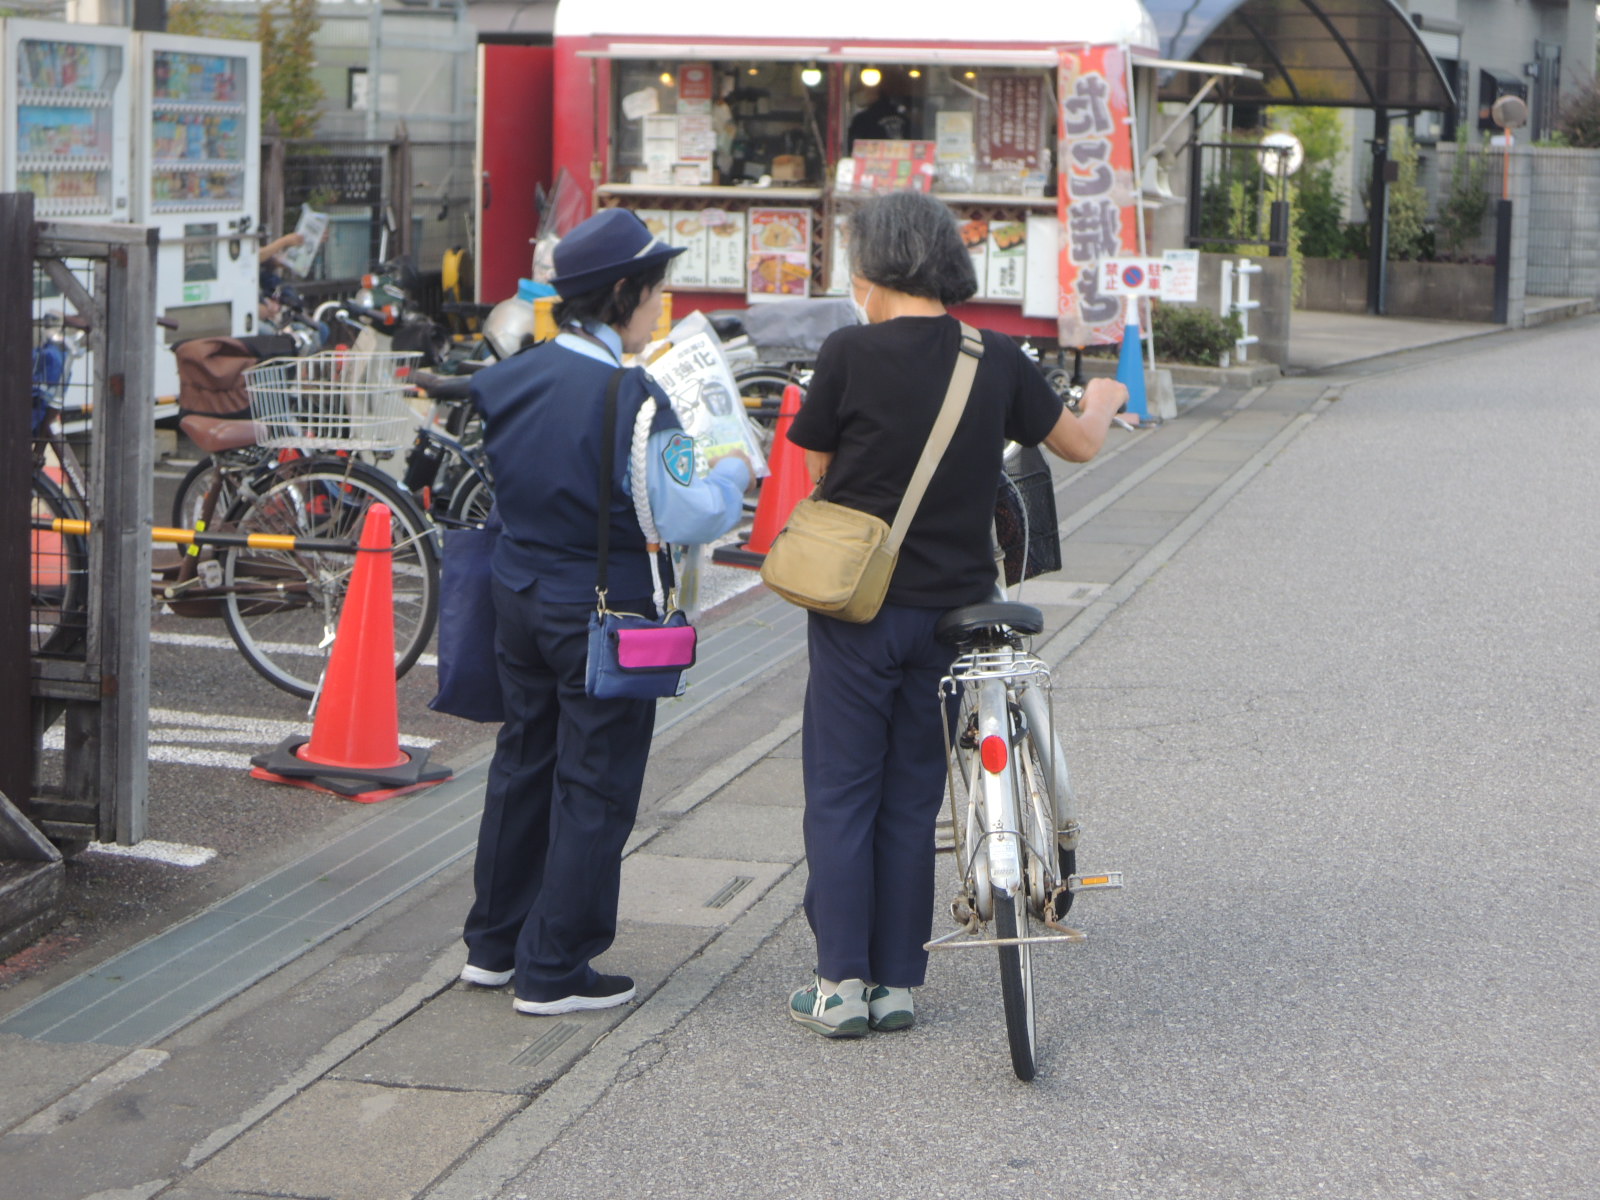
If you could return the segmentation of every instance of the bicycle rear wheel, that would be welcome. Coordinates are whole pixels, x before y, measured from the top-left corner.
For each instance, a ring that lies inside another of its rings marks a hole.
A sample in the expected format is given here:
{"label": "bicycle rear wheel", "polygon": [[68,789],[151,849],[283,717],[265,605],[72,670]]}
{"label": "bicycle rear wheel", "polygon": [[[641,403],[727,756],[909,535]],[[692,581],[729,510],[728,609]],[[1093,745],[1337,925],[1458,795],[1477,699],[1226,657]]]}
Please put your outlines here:
{"label": "bicycle rear wheel", "polygon": [[[33,654],[60,656],[69,654],[85,636],[87,625],[88,553],[86,538],[36,529],[31,534],[30,579],[30,644]],[[81,513],[56,482],[42,470],[33,471],[30,513],[33,520],[81,519]]]}
{"label": "bicycle rear wheel", "polygon": [[[1022,1081],[1032,1081],[1036,1071],[1036,1030],[1033,980],[1029,944],[998,947],[1002,995],[1011,1059],[1015,1075]],[[1019,889],[1016,895],[1009,897],[997,890],[993,894],[996,937],[1003,939],[1029,937],[1029,907],[1025,889]]]}
{"label": "bicycle rear wheel", "polygon": [[[369,466],[349,460],[311,459],[286,465],[275,479],[235,505],[228,517],[240,533],[268,533],[356,542],[370,505],[383,502],[391,511],[394,647],[397,678],[413,666],[432,636],[438,606],[438,563],[431,525],[391,479]],[[251,667],[279,688],[309,699],[315,693],[325,666],[355,560],[354,554],[229,548],[222,559],[227,594],[223,615],[231,634]]]}

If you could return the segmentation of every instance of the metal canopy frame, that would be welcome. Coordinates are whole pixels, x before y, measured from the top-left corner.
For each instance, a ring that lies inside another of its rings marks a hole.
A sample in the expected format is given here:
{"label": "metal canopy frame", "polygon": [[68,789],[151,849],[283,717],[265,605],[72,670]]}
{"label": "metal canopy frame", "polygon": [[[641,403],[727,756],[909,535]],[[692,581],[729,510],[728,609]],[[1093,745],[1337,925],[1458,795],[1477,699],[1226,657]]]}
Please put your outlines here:
{"label": "metal canopy frame", "polygon": [[[1227,103],[1351,107],[1397,111],[1451,110],[1455,103],[1451,86],[1412,22],[1396,0],[1144,0],[1159,32],[1164,57],[1253,67],[1262,78],[1231,76],[1221,81],[1217,97]],[[1200,85],[1192,75],[1177,73],[1161,76],[1160,99],[1189,100]]]}

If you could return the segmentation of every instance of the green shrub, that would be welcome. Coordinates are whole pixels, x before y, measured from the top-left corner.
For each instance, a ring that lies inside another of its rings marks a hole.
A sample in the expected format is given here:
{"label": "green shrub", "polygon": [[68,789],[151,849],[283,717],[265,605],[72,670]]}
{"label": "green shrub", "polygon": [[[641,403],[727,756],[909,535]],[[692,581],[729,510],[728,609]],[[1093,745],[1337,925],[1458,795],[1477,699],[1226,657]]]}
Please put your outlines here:
{"label": "green shrub", "polygon": [[1450,189],[1441,204],[1434,228],[1439,256],[1447,261],[1465,261],[1468,248],[1481,233],[1490,208],[1490,197],[1486,187],[1490,165],[1486,148],[1471,149],[1468,144],[1458,142],[1451,173]]}
{"label": "green shrub", "polygon": [[1343,225],[1344,200],[1335,185],[1331,168],[1306,166],[1293,189],[1293,216],[1299,232],[1300,253],[1317,258],[1345,257],[1346,247]]}
{"label": "green shrub", "polygon": [[1158,359],[1194,365],[1218,366],[1223,353],[1232,354],[1237,340],[1244,332],[1237,314],[1222,318],[1204,306],[1196,304],[1165,304],[1157,302],[1153,305],[1152,332]]}
{"label": "green shrub", "polygon": [[1390,137],[1389,156],[1398,166],[1396,181],[1389,188],[1387,257],[1399,260],[1416,260],[1424,258],[1428,249],[1425,238],[1426,191],[1417,181],[1418,165],[1417,148],[1408,131],[1396,127]]}

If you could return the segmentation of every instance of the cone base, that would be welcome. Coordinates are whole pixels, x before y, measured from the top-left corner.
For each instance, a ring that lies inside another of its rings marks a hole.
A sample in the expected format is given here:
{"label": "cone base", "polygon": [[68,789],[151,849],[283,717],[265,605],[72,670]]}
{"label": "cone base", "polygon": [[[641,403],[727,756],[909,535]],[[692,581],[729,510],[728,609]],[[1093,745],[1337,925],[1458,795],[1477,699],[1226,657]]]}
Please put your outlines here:
{"label": "cone base", "polygon": [[353,798],[382,791],[373,797],[378,799],[407,790],[442,782],[452,777],[453,771],[447,766],[428,766],[428,750],[398,748],[405,760],[395,766],[363,768],[339,766],[308,761],[298,753],[311,741],[308,737],[290,736],[269,753],[252,756],[252,776],[274,781],[291,782]]}
{"label": "cone base", "polygon": [[346,790],[335,781],[315,778],[294,778],[275,774],[258,767],[251,769],[250,774],[253,778],[300,787],[305,789],[333,795],[359,803],[375,803],[397,796],[420,791],[448,780],[451,776],[447,772],[443,777],[402,787],[379,789],[353,793]]}
{"label": "cone base", "polygon": [[766,554],[750,550],[747,544],[739,546],[725,546],[714,549],[711,556],[715,563],[747,569],[758,570],[764,562]]}

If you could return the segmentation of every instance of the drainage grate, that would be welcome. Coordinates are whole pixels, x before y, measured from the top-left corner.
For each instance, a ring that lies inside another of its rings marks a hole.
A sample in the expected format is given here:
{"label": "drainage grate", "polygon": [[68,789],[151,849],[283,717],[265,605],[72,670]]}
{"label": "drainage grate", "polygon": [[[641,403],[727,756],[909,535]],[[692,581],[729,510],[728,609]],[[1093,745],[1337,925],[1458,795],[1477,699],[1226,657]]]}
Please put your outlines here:
{"label": "drainage grate", "polygon": [[584,1027],[576,1022],[563,1021],[555,1024],[512,1059],[511,1063],[518,1066],[532,1066],[551,1054],[562,1046]]}
{"label": "drainage grate", "polygon": [[725,907],[740,893],[754,881],[754,877],[740,875],[736,876],[715,893],[710,899],[705,902],[704,907],[714,909],[719,909]]}

